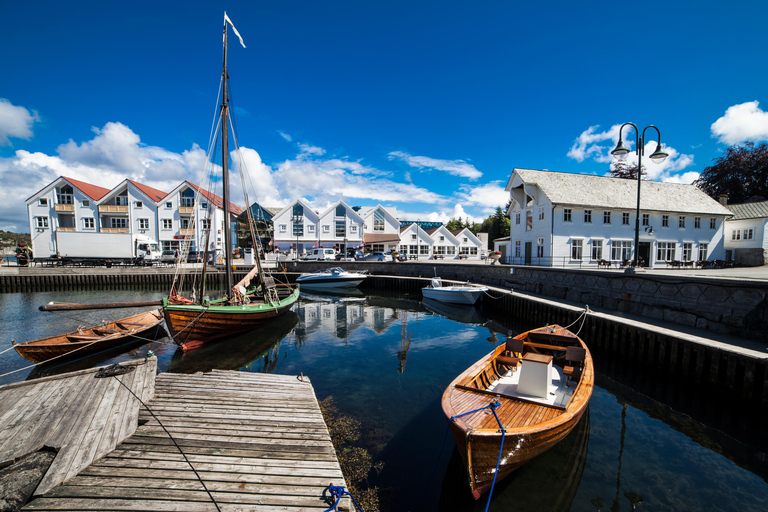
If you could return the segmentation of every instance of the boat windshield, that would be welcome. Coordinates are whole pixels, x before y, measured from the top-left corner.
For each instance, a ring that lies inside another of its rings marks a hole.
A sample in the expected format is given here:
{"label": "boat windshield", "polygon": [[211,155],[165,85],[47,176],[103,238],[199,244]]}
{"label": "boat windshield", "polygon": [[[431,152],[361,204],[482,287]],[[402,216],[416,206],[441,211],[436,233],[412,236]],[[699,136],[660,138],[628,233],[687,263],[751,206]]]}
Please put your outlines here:
{"label": "boat windshield", "polygon": [[431,287],[434,288],[440,288],[442,287],[442,283],[441,278],[432,278],[431,281]]}

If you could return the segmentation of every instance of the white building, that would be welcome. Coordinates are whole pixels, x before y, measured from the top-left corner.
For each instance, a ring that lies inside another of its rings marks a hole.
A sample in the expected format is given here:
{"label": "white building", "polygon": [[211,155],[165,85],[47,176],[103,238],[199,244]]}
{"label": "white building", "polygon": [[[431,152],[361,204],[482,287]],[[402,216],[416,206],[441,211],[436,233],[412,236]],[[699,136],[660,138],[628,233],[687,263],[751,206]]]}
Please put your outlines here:
{"label": "white building", "polygon": [[364,242],[367,248],[372,252],[390,252],[397,249],[401,243],[400,232],[400,223],[398,219],[396,210],[378,205],[371,208],[361,208],[359,212],[364,221]]}
{"label": "white building", "polygon": [[275,215],[272,219],[274,232],[273,236],[274,250],[285,252],[293,252],[297,250],[299,255],[311,248],[320,246],[318,235],[320,223],[320,215],[309,205],[301,199],[297,199],[288,206]]}
{"label": "white building", "polygon": [[725,232],[725,259],[742,265],[757,266],[768,263],[768,201],[751,203],[725,205],[734,215],[726,221]]}
{"label": "white building", "polygon": [[[633,260],[637,198],[637,180],[515,168],[507,185],[512,201],[509,211],[511,223],[509,242],[497,244],[504,262],[530,265],[596,267],[601,260],[617,265]],[[725,258],[724,237],[724,221],[732,214],[729,210],[692,185],[643,181],[641,186],[640,223],[638,255],[642,266],[665,266],[667,262],[691,262]]]}

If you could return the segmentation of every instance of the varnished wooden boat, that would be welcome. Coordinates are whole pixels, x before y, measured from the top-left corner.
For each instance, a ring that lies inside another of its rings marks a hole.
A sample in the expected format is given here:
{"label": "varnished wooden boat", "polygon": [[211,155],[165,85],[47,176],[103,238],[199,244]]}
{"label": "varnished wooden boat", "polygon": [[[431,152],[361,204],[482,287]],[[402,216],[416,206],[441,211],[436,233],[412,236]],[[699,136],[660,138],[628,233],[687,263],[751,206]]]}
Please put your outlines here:
{"label": "varnished wooden boat", "polygon": [[[499,459],[497,481],[505,477],[526,462],[549,449],[561,440],[573,429],[587,408],[594,384],[594,373],[591,355],[585,343],[573,333],[559,326],[548,326],[532,330],[510,339],[474,364],[455,379],[443,394],[442,405],[460,454],[467,468],[471,493],[476,499],[491,488]],[[502,432],[498,421],[504,429],[504,440],[502,449]],[[493,412],[489,406],[496,402]]]}
{"label": "varnished wooden boat", "polygon": [[154,340],[162,328],[163,316],[160,310],[153,310],[110,322],[107,322],[94,326],[63,334],[26,342],[20,344],[13,340],[13,345],[20,356],[33,363],[39,364],[54,360],[67,360],[88,355],[126,345],[134,341]]}

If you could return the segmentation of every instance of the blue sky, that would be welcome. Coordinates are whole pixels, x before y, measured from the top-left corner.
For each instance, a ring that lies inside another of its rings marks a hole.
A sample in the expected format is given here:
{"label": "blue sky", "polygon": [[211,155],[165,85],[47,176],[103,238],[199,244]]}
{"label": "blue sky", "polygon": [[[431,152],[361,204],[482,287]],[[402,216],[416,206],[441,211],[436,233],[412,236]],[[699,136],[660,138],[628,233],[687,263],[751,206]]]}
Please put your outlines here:
{"label": "blue sky", "polygon": [[398,1],[240,1],[26,2],[0,1],[0,45],[3,49],[0,78],[0,229],[29,231],[24,200],[61,174],[110,188],[127,177],[168,192],[185,178],[199,183],[213,115],[221,70],[221,31],[225,9],[245,41],[246,49],[230,38],[229,64],[240,144],[257,190],[255,197],[265,206],[284,206],[300,196],[321,210],[341,198],[351,205],[387,205],[409,220],[448,220],[454,216],[480,221],[509,199],[504,189],[514,167],[591,174],[608,173],[619,124],[658,125],[669,157],[660,167],[647,162],[651,179],[690,182],[731,144],[768,141],[768,45],[763,24],[768,14],[768,3],[762,0],[633,2]]}

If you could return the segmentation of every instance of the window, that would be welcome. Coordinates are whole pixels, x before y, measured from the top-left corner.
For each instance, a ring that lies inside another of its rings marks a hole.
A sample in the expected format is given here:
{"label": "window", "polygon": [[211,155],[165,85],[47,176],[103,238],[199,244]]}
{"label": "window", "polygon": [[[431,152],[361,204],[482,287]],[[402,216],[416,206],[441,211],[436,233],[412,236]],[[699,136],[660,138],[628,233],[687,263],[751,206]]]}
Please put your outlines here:
{"label": "window", "polygon": [[450,255],[455,255],[455,247],[453,246],[448,246],[447,249],[447,254]]}
{"label": "window", "polygon": [[61,189],[57,190],[57,202],[60,204],[74,204],[74,191],[72,187],[68,185],[64,185]]}
{"label": "window", "polygon": [[287,225],[285,224],[280,224],[279,227],[279,232],[284,234],[285,233],[287,232]]}
{"label": "window", "polygon": [[604,216],[603,214],[604,219],[604,221],[603,219],[604,224],[611,224],[611,212],[609,211],[604,211]]}
{"label": "window", "polygon": [[737,229],[732,231],[732,240],[735,241],[739,241],[741,238],[741,231]]}
{"label": "window", "polygon": [[669,227],[669,215],[662,215],[662,227]]}
{"label": "window", "polygon": [[35,217],[36,221],[36,227],[39,229],[47,229],[48,227],[48,217]]}
{"label": "window", "polygon": [[445,237],[443,236],[439,236],[439,240],[440,242],[444,242],[445,241]]}
{"label": "window", "polygon": [[419,254],[422,255],[429,255],[430,253],[430,249],[429,245],[420,245],[419,248]]}
{"label": "window", "polygon": [[346,234],[346,221],[344,220],[337,220],[335,223],[335,236],[338,238],[342,238],[347,235]]}
{"label": "window", "polygon": [[416,234],[412,234],[411,236],[411,240],[415,240],[417,239],[417,235]]}
{"label": "window", "polygon": [[520,225],[521,221],[521,215],[518,211],[518,213],[516,213],[515,220],[516,225]]}
{"label": "window", "polygon": [[115,199],[115,205],[126,206],[128,206],[128,199],[127,195],[125,196],[117,196]]}
{"label": "window", "polygon": [[526,230],[529,231],[533,229],[533,214],[532,210],[527,210],[526,212],[527,222],[526,226]]}
{"label": "window", "polygon": [[642,225],[645,226],[649,226],[650,224],[650,215],[648,214],[642,214]]}
{"label": "window", "polygon": [[94,218],[83,218],[84,228],[87,229],[94,229],[95,227],[95,223]]}
{"label": "window", "polygon": [[40,198],[39,201],[39,205],[42,206],[48,206],[48,199],[46,198]]}
{"label": "window", "polygon": [[699,261],[706,261],[708,256],[708,243],[700,243],[699,245],[698,258]]}
{"label": "window", "polygon": [[138,219],[139,229],[149,229],[149,219]]}
{"label": "window", "polygon": [[577,239],[572,240],[571,249],[571,260],[581,260],[582,258],[583,240]]}
{"label": "window", "polygon": [[162,228],[166,230],[168,230],[172,229],[172,219],[162,219]]}
{"label": "window", "polygon": [[611,260],[628,260],[631,258],[632,248],[632,241],[611,241]]}
{"label": "window", "polygon": [[685,228],[685,216],[679,216],[678,225],[679,228]]}
{"label": "window", "polygon": [[330,226],[328,225],[323,225],[323,230],[322,230],[324,234],[326,234],[330,233]]}
{"label": "window", "polygon": [[694,228],[696,229],[700,229],[701,227],[701,217],[694,217]]}
{"label": "window", "polygon": [[384,213],[380,210],[375,210],[373,217],[373,232],[383,232],[385,229],[385,222]]}
{"label": "window", "polygon": [[682,254],[683,261],[691,261],[692,259],[692,248],[693,244],[689,242],[685,242],[687,243],[683,243],[683,256]]}
{"label": "window", "polygon": [[572,209],[566,207],[563,211],[563,222],[572,222]]}
{"label": "window", "polygon": [[180,202],[180,206],[183,207],[190,207],[194,206],[194,197],[182,197]]}
{"label": "window", "polygon": [[516,240],[515,243],[515,257],[521,257],[521,240]]}
{"label": "window", "polygon": [[544,238],[538,238],[537,241],[537,257],[541,258],[542,257],[544,256]]}
{"label": "window", "polygon": [[188,229],[190,226],[190,220],[187,218],[182,218],[180,224],[180,228],[183,229]]}
{"label": "window", "polygon": [[[314,233],[315,231],[315,226],[311,224],[305,227],[307,227],[307,232],[310,233]],[[355,232],[356,227],[354,226],[352,226],[352,232]]]}
{"label": "window", "polygon": [[592,223],[592,210],[584,210],[584,223],[588,224],[591,223]]}
{"label": "window", "polygon": [[710,229],[716,229],[716,218],[710,218]]}
{"label": "window", "polygon": [[201,202],[200,207],[202,208],[200,209],[207,210],[208,208],[208,203],[206,202]]}
{"label": "window", "polygon": [[[201,219],[200,224],[202,230],[208,230],[210,226],[210,222],[209,219]],[[283,225],[282,227],[284,228],[285,226]]]}
{"label": "window", "polygon": [[143,202],[141,201],[135,201],[135,208],[142,208],[143,206]]}
{"label": "window", "polygon": [[111,218],[111,228],[122,229],[127,227],[127,219],[125,218]]}
{"label": "window", "polygon": [[675,255],[676,243],[672,242],[658,242],[657,251],[657,261],[670,261],[675,260]]}
{"label": "window", "polygon": [[171,202],[166,202],[165,204],[165,208],[168,209],[172,209],[173,207],[173,203]]}
{"label": "window", "polygon": [[627,212],[623,212],[622,215],[622,225],[629,225],[630,221],[630,214]]}
{"label": "window", "polygon": [[345,217],[346,215],[346,209],[343,205],[340,204],[336,206],[335,212],[335,216],[338,217]]}
{"label": "window", "polygon": [[544,220],[544,216],[545,216],[544,212],[544,208],[545,207],[541,206],[539,208],[539,220]]}
{"label": "window", "polygon": [[596,261],[602,259],[603,240],[592,240],[592,260]]}
{"label": "window", "polygon": [[[292,233],[294,237],[300,237],[304,235],[304,229],[303,216],[301,217],[294,217],[292,224],[292,229],[293,233]],[[329,226],[325,226],[326,228]]]}
{"label": "window", "polygon": [[743,239],[746,240],[752,240],[753,238],[753,232],[754,232],[753,228],[748,228],[750,229],[744,229],[743,232]]}

